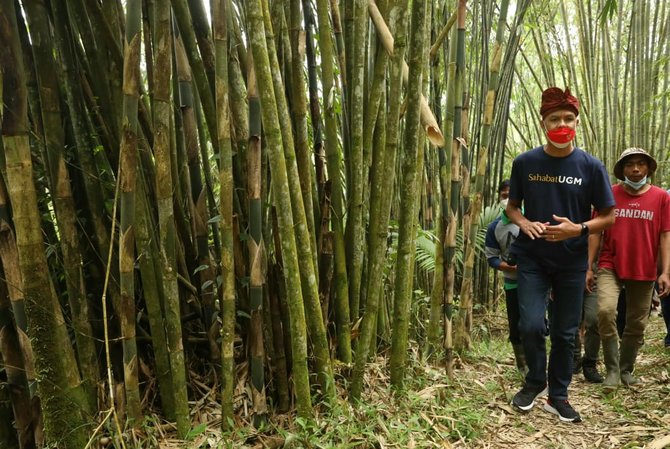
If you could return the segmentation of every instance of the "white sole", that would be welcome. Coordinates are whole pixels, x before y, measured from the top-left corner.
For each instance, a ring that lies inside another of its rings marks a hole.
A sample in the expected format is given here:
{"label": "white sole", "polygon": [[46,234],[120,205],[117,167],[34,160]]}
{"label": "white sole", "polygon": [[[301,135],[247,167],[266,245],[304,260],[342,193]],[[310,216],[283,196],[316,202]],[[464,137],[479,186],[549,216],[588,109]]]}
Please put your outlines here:
{"label": "white sole", "polygon": [[560,422],[572,423],[581,422],[581,418],[577,419],[573,419],[565,418],[561,416],[557,409],[556,409],[548,403],[545,403],[544,408],[544,410],[555,415],[559,417]]}
{"label": "white sole", "polygon": [[545,387],[541,392],[537,394],[531,403],[527,406],[522,407],[515,404],[514,403],[512,399],[511,405],[519,409],[520,410],[525,412],[530,410],[534,407],[535,403],[535,402],[539,397],[544,396],[548,394],[548,387]]}

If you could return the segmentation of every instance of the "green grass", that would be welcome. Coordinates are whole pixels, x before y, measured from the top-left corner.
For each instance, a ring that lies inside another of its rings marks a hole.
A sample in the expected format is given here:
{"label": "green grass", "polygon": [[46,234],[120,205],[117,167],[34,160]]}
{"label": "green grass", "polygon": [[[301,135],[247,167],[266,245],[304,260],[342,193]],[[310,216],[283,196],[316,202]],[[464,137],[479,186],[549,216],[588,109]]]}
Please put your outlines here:
{"label": "green grass", "polygon": [[611,392],[602,392],[602,400],[603,404],[607,406],[614,411],[623,417],[632,418],[633,415],[630,410],[630,405],[625,403],[625,396],[621,395],[622,391],[619,389],[626,388],[622,386],[618,389]]}

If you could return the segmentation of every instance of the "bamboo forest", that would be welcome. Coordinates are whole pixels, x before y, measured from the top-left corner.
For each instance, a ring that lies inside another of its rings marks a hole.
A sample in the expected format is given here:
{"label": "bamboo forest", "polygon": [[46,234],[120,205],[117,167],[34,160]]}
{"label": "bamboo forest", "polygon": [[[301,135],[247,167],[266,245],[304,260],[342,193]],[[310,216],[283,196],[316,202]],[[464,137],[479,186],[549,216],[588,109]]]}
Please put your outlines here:
{"label": "bamboo forest", "polygon": [[[652,184],[670,188],[670,1],[655,0],[0,0],[0,449],[191,448],[576,447],[568,428],[541,412],[519,415],[508,403],[523,381],[510,359],[502,275],[488,267],[484,251],[486,228],[500,213],[498,185],[510,175],[513,158],[546,141],[539,112],[542,91],[551,86],[569,89],[581,102],[575,145],[601,160],[614,183],[612,168],[625,147],[643,147],[659,162]],[[574,400],[585,416],[579,431],[586,447],[651,447],[670,427],[670,358],[652,332],[661,320],[651,317],[644,355],[652,366],[638,396],[624,390],[602,398],[597,388],[576,379],[570,388],[584,392]],[[606,437],[603,428],[620,429],[619,438]]]}

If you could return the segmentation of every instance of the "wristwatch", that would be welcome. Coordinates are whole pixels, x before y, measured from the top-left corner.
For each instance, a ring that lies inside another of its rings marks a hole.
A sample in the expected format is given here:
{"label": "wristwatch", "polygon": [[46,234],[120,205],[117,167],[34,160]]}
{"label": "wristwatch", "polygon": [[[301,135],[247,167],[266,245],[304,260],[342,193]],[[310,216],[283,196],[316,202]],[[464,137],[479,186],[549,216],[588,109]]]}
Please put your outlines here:
{"label": "wristwatch", "polygon": [[583,223],[581,223],[581,231],[580,235],[583,236],[587,236],[589,233],[589,228],[587,224]]}

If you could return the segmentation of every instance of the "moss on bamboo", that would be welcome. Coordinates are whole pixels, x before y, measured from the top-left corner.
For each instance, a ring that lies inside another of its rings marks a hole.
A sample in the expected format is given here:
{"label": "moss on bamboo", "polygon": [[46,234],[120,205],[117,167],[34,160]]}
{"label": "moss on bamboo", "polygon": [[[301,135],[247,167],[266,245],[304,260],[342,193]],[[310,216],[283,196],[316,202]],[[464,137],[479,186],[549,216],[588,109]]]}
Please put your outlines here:
{"label": "moss on bamboo", "polygon": [[[315,359],[315,366],[324,398],[330,402],[335,400],[335,389],[329,350],[324,321],[321,312],[316,273],[312,251],[312,238],[309,234],[300,185],[300,179],[297,167],[291,120],[285,96],[281,93],[275,96],[283,146],[283,150],[293,217],[298,257],[301,262],[299,266],[307,324],[313,344],[312,349]],[[272,30],[267,1],[263,1],[263,8],[267,45],[273,84],[275,93],[283,91],[283,85],[276,53],[272,44]],[[347,347],[350,348],[349,338]]]}
{"label": "moss on bamboo", "polygon": [[[334,78],[335,68],[333,63],[334,51],[331,39],[319,39],[322,61],[322,75],[323,91],[328,93],[324,103],[325,115],[327,167],[331,184],[332,222],[335,270],[336,306],[336,314],[338,338],[338,345],[350,345],[347,341],[351,340],[348,279],[346,269],[346,260],[343,223],[343,182],[341,176],[342,163],[338,143],[337,118],[334,101],[336,93]],[[331,30],[328,12],[328,0],[317,0],[317,7],[318,22],[320,33],[329,36]],[[347,346],[338,351],[341,357],[347,357]]]}
{"label": "moss on bamboo", "polygon": [[418,137],[423,135],[420,129],[420,116],[422,77],[425,54],[425,3],[415,1],[412,6],[411,31],[409,51],[410,59],[410,71],[408,84],[406,122],[405,128],[403,174],[399,226],[399,236],[394,291],[395,295],[392,342],[390,362],[391,376],[391,384],[396,388],[401,388],[404,380],[404,374],[407,352],[409,321],[409,308],[411,303],[412,291],[414,244],[418,208],[417,193],[419,175],[422,171],[423,157],[423,145]]}
{"label": "moss on bamboo", "polygon": [[309,375],[307,367],[307,341],[304,308],[294,231],[294,224],[290,194],[287,189],[288,179],[284,157],[282,139],[267,47],[261,0],[252,0],[247,3],[247,14],[250,45],[252,49],[255,71],[257,77],[262,107],[263,121],[272,175],[272,182],[277,208],[282,254],[284,262],[291,329],[291,338],[293,369],[297,411],[301,417],[308,418],[312,416],[312,410],[309,385]]}
{"label": "moss on bamboo", "polygon": [[229,430],[232,426],[233,416],[234,366],[233,347],[235,332],[235,278],[233,228],[233,198],[232,145],[230,136],[231,128],[229,103],[228,68],[228,45],[227,16],[226,11],[229,5],[226,0],[218,0],[213,3],[215,57],[216,65],[216,96],[217,126],[216,138],[220,153],[219,175],[220,183],[220,203],[221,261],[222,291],[221,295],[222,331],[221,349],[222,361],[222,427]]}

